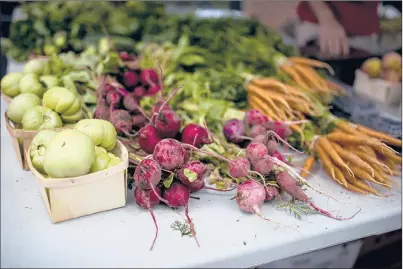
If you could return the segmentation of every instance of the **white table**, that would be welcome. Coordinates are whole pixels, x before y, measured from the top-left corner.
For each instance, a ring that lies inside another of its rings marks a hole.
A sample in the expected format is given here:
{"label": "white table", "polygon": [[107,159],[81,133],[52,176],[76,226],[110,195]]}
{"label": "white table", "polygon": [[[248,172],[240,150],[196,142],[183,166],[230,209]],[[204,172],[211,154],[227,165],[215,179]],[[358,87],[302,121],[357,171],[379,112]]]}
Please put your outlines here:
{"label": "white table", "polygon": [[[376,234],[380,234],[401,228],[401,188],[394,189],[393,196],[386,198],[356,195],[345,191],[320,171],[316,172],[311,182],[338,199],[340,204],[312,191],[307,191],[318,205],[347,217],[361,207],[361,211],[353,220],[340,222],[318,215],[310,215],[299,221],[287,213],[276,210],[275,203],[265,204],[262,210],[267,217],[287,225],[295,224],[299,226],[299,233],[284,227],[276,229],[275,225],[252,215],[241,212],[232,198],[234,193],[216,193],[209,191],[202,191],[196,195],[202,199],[190,201],[190,214],[194,222],[201,248],[198,247],[192,238],[181,237],[179,232],[170,228],[171,223],[176,220],[184,221],[182,217],[172,210],[161,205],[154,210],[160,229],[160,234],[154,250],[150,252],[149,248],[154,236],[154,226],[148,211],[139,208],[133,200],[133,192],[129,191],[128,202],[126,207],[57,224],[51,224],[37,188],[32,174],[21,169],[18,163],[2,116],[1,125],[1,267],[193,267],[229,267],[244,268],[258,265]],[[1,114],[4,115],[5,105],[2,100]],[[15,71],[16,67],[12,64],[8,69]]]}

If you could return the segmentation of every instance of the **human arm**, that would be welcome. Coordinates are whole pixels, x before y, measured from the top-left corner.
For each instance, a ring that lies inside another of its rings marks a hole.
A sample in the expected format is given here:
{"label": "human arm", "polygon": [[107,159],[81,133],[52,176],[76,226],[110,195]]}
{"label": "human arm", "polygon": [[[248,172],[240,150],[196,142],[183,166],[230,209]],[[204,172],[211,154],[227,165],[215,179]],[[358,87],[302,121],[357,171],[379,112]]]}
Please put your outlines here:
{"label": "human arm", "polygon": [[321,52],[335,56],[344,55],[348,55],[349,51],[349,46],[347,37],[346,33],[344,29],[335,17],[333,13],[326,4],[322,1],[308,1],[309,4],[318,21],[319,25],[318,39]]}

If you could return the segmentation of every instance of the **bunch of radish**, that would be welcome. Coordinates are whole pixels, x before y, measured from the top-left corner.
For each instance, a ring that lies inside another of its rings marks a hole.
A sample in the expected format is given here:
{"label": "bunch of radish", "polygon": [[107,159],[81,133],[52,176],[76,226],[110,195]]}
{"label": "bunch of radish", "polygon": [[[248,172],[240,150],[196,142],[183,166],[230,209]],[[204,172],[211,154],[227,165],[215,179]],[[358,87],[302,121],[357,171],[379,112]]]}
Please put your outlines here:
{"label": "bunch of radish", "polygon": [[145,96],[155,96],[161,89],[161,82],[159,77],[154,69],[140,69],[136,61],[136,56],[121,51],[120,55],[123,65],[119,67],[119,71],[115,78],[106,77],[97,91],[97,104],[95,112],[95,118],[107,120],[113,123],[119,135],[133,137],[132,131],[137,130],[146,125],[150,118],[145,114],[140,105],[141,98]]}

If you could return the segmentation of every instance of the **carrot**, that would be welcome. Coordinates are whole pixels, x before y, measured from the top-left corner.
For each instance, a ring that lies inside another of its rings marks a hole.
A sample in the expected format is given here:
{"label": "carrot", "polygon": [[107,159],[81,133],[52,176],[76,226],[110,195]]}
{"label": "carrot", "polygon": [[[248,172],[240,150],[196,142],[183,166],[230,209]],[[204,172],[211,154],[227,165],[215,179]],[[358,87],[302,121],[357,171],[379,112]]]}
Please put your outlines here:
{"label": "carrot", "polygon": [[336,142],[340,144],[354,145],[369,146],[373,147],[376,151],[381,151],[381,153],[388,152],[394,152],[391,148],[377,139],[363,136],[358,136],[350,134],[346,134],[342,132],[333,132],[329,134],[328,133],[327,138],[331,141]]}
{"label": "carrot", "polygon": [[251,83],[263,89],[269,88],[273,87],[282,89],[285,93],[287,90],[284,84],[277,80],[273,78],[265,78],[257,79],[258,78],[251,80]]}
{"label": "carrot", "polygon": [[345,89],[343,87],[336,83],[332,82],[328,80],[326,80],[328,87],[342,94],[345,94]]}
{"label": "carrot", "polygon": [[377,158],[370,155],[364,152],[360,151],[356,151],[355,154],[360,158],[370,164],[374,165],[378,165],[387,168],[390,172],[391,170],[388,166],[377,160]]}
{"label": "carrot", "polygon": [[352,171],[354,172],[355,176],[363,180],[366,180],[377,184],[382,185],[386,187],[391,187],[389,186],[391,185],[380,182],[379,182],[376,180],[369,174],[367,172],[356,166],[351,166]]}
{"label": "carrot", "polygon": [[369,193],[365,191],[360,188],[354,184],[352,183],[350,183],[347,188],[348,190],[358,193],[363,194],[367,194]]}
{"label": "carrot", "polygon": [[[336,178],[335,175],[334,167],[330,158],[331,157],[328,157],[325,151],[320,145],[317,140],[314,145],[314,148],[319,157],[319,158],[322,162],[323,166],[330,176],[334,179]],[[340,184],[342,183],[340,182],[339,182]]]}
{"label": "carrot", "polygon": [[306,159],[304,165],[303,169],[300,174],[301,177],[306,178],[312,170],[313,167],[315,162],[315,158],[314,155],[312,155]]}
{"label": "carrot", "polygon": [[364,161],[355,154],[352,152],[345,150],[340,146],[336,143],[332,142],[331,144],[335,150],[338,155],[343,159],[352,163],[353,164],[363,168],[366,171],[370,173],[371,173],[372,176],[374,176],[374,170],[371,166],[371,165]]}
{"label": "carrot", "polygon": [[337,127],[341,129],[341,130],[349,133],[355,135],[361,135],[360,132],[359,132],[348,123],[343,120],[337,120],[335,123]]}
{"label": "carrot", "polygon": [[338,154],[335,150],[330,142],[325,138],[327,137],[320,137],[317,142],[325,149],[327,153],[334,163],[338,166],[346,168],[349,173],[353,176],[354,176],[354,174],[350,168],[348,166]]}
{"label": "carrot", "polygon": [[385,148],[378,146],[379,147],[375,147],[376,152],[377,152],[385,157],[385,158],[390,160],[395,163],[401,163],[402,161],[402,157],[390,151],[385,149]]}
{"label": "carrot", "polygon": [[372,186],[366,184],[359,180],[352,177],[347,173],[346,172],[345,177],[350,184],[355,186],[360,189],[366,192],[367,193],[371,193],[379,196],[379,193],[371,187]]}
{"label": "carrot", "polygon": [[348,184],[349,185],[346,180],[343,174],[339,168],[335,166],[334,169],[336,178],[338,182],[341,182],[344,187],[348,188]]}
{"label": "carrot", "polygon": [[298,74],[290,65],[285,64],[281,66],[281,69],[288,74],[289,74],[293,81],[299,86],[305,88],[309,88],[309,86],[302,80]]}
{"label": "carrot", "polygon": [[324,90],[326,93],[326,90],[322,88],[324,87],[322,86],[317,77],[312,76],[305,66],[299,65],[294,65],[293,67],[297,74],[298,73],[299,74],[302,80],[304,80],[305,83],[315,90],[320,91]]}
{"label": "carrot", "polygon": [[296,64],[301,64],[319,68],[324,68],[328,70],[332,75],[334,75],[334,71],[332,67],[328,64],[320,61],[307,58],[303,57],[293,56],[294,57],[289,57],[288,60],[289,60]]}
{"label": "carrot", "polygon": [[357,130],[368,136],[379,139],[389,145],[400,147],[402,147],[402,141],[396,138],[390,136],[381,132],[371,129],[361,125],[357,125]]}

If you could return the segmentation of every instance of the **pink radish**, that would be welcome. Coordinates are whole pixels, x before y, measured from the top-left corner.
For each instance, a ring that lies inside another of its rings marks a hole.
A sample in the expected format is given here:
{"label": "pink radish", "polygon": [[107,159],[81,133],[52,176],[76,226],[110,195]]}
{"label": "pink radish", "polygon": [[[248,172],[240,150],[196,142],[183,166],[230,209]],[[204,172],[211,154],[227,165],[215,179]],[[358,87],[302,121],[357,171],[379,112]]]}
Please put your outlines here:
{"label": "pink radish", "polygon": [[133,127],[140,128],[144,127],[146,125],[147,119],[141,114],[136,114],[138,115],[133,115],[132,117],[133,123]]}
{"label": "pink radish", "polygon": [[140,148],[149,154],[152,154],[157,143],[161,141],[161,139],[158,134],[155,128],[151,125],[147,125],[143,127],[138,131],[138,140]]}
{"label": "pink radish", "polygon": [[249,132],[249,136],[252,138],[254,138],[258,136],[259,135],[265,135],[266,131],[266,128],[262,125],[256,125],[252,126]]}
{"label": "pink radish", "polygon": [[[202,163],[199,161],[191,161],[193,162],[189,162],[179,169],[177,173],[177,176],[180,181],[189,188],[190,192],[196,192],[204,188],[205,186],[204,178],[205,178],[208,171],[207,166]],[[191,175],[187,175],[188,170],[189,172],[190,170]]]}
{"label": "pink radish", "polygon": [[246,111],[244,119],[246,124],[249,126],[260,125],[267,123],[269,120],[267,116],[263,114],[258,110],[254,109],[253,109]]}
{"label": "pink radish", "polygon": [[249,163],[248,159],[240,157],[238,157],[236,158],[230,162],[229,167],[229,173],[231,177],[236,178],[242,178],[248,176],[251,168],[250,161]]}
{"label": "pink radish", "polygon": [[273,186],[267,185],[266,187],[265,185],[266,196],[265,201],[270,201],[280,196],[280,194],[278,188]]}
{"label": "pink radish", "polygon": [[140,74],[140,78],[141,82],[145,85],[149,85],[151,86],[157,84],[159,80],[157,72],[153,69],[143,69]]}
{"label": "pink radish", "polygon": [[115,126],[116,131],[120,134],[122,134],[126,135],[130,137],[135,136],[129,132],[132,130],[133,125],[133,121],[132,117],[128,111],[126,110],[114,110],[110,115],[110,119],[111,123]]}
{"label": "pink radish", "polygon": [[338,220],[348,220],[354,217],[359,211],[355,213],[352,217],[346,218],[342,218],[331,215],[330,213],[318,207],[314,204],[313,203],[303,191],[301,187],[299,187],[293,177],[285,171],[282,171],[276,174],[276,180],[280,187],[284,192],[288,194],[295,199],[299,201],[307,203],[316,211],[330,218]]}
{"label": "pink radish", "polygon": [[172,171],[184,165],[185,163],[187,153],[185,149],[180,142],[171,138],[167,138],[158,142],[155,147],[153,152],[153,156],[155,160],[159,162],[164,169]]}
{"label": "pink radish", "polygon": [[240,143],[244,140],[245,132],[245,126],[243,122],[243,121],[236,119],[232,119],[225,122],[223,130],[225,138],[230,142],[235,143],[235,144]]}
{"label": "pink radish", "polygon": [[271,171],[273,167],[274,163],[272,159],[269,155],[265,155],[260,159],[258,159],[252,162],[252,166],[253,170],[264,176],[269,174]]}
{"label": "pink radish", "polygon": [[182,131],[181,137],[181,141],[184,143],[192,145],[200,149],[203,145],[207,144],[211,144],[213,142],[209,137],[208,131],[203,127],[199,125],[194,123],[189,123],[191,124],[186,125]]}
{"label": "pink radish", "polygon": [[122,99],[121,95],[116,91],[109,91],[106,98],[108,104],[111,109],[119,107],[120,104]]}
{"label": "pink radish", "polygon": [[284,162],[284,158],[280,152],[276,150],[275,149],[271,156],[276,158],[282,162]]}
{"label": "pink radish", "polygon": [[[134,193],[134,197],[137,204],[143,208],[148,209],[152,217],[156,230],[155,236],[151,246],[150,251],[152,250],[154,246],[158,236],[158,226],[154,214],[152,210],[153,207],[159,204],[160,200],[158,198],[154,193],[152,190],[142,190],[141,188],[137,187],[136,186]],[[156,192],[161,196],[161,192],[160,188],[155,188]]]}
{"label": "pink radish", "polygon": [[110,112],[110,110],[107,105],[105,98],[99,98],[97,101],[97,103],[94,116],[97,119],[109,120]]}
{"label": "pink radish", "polygon": [[138,111],[139,107],[140,107],[139,102],[135,94],[134,93],[130,93],[124,97],[123,100],[123,106],[129,111],[133,112]]}
{"label": "pink radish", "polygon": [[131,88],[137,85],[139,79],[136,73],[132,71],[125,71],[123,75],[123,82],[126,87]]}
{"label": "pink radish", "polygon": [[[272,155],[276,152],[278,152],[277,149],[279,147],[279,143],[276,141],[272,139],[270,140],[268,140],[266,144],[268,151],[269,154]],[[278,153],[277,156],[279,156]],[[283,157],[281,156],[280,156],[281,158]]]}
{"label": "pink radish", "polygon": [[189,188],[179,183],[174,181],[171,185],[170,188],[166,189],[163,193],[163,198],[167,201],[166,204],[170,207],[175,207],[173,208],[181,207],[185,207],[185,214],[189,224],[192,235],[194,238],[198,246],[200,247],[199,243],[197,239],[196,234],[193,223],[190,218],[188,212],[188,202],[190,197],[190,193]]}
{"label": "pink radish", "polygon": [[180,131],[181,127],[181,120],[179,116],[172,110],[164,110],[160,112],[159,112],[155,120],[155,127],[160,136],[165,138],[169,137],[170,138],[175,137],[176,134]]}
{"label": "pink radish", "polygon": [[246,155],[250,162],[254,163],[253,162],[261,159],[266,155],[268,154],[268,150],[266,146],[262,143],[257,143],[253,142],[249,144],[246,149]]}
{"label": "pink radish", "polygon": [[172,107],[168,104],[161,100],[157,101],[153,106],[152,111],[154,113],[158,113],[161,109],[162,106],[162,110],[172,110]]}
{"label": "pink radish", "polygon": [[274,122],[269,122],[266,124],[265,125],[267,129],[273,131],[281,137],[279,138],[285,139],[290,135],[292,134],[292,130],[290,128],[287,124],[280,122],[276,121]]}
{"label": "pink radish", "polygon": [[150,86],[146,92],[146,96],[153,96],[155,95],[162,89],[160,85],[153,85],[155,86]]}
{"label": "pink radish", "polygon": [[139,86],[135,88],[134,87],[133,94],[138,98],[140,98],[146,95],[146,90],[143,86]]}

